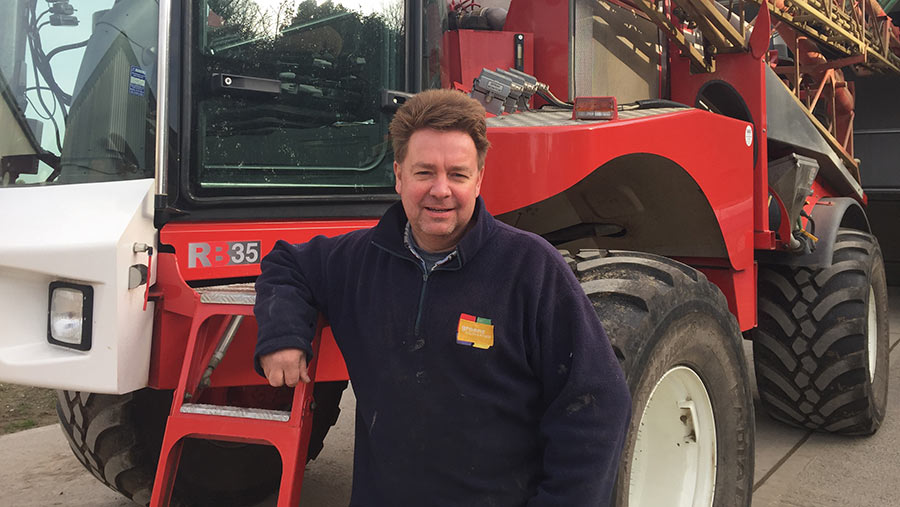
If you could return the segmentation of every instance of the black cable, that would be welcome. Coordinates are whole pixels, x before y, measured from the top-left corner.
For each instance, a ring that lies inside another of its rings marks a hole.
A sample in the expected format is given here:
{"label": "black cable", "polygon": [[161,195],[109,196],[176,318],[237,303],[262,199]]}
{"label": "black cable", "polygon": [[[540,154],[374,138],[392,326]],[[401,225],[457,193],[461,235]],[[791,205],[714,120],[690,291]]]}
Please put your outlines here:
{"label": "black cable", "polygon": [[38,15],[34,22],[35,24],[45,15],[49,13],[50,13],[50,9],[48,9],[44,11],[39,15]]}
{"label": "black cable", "polygon": [[[34,56],[35,64],[41,72],[41,74],[47,84],[53,92],[58,101],[64,106],[66,106],[71,103],[71,96],[63,91],[56,82],[52,69],[38,42],[37,43]],[[64,116],[67,116],[67,108],[63,107]]]}
{"label": "black cable", "polygon": [[[49,108],[44,101],[42,93],[38,90],[37,97],[38,95],[38,100],[54,124],[54,126],[57,126],[55,120],[53,117],[53,113],[55,113],[55,107],[52,113]],[[37,65],[32,65],[36,85],[40,88],[40,78]],[[34,44],[32,40],[29,40],[29,48],[34,56]],[[57,104],[54,102],[54,106]]]}
{"label": "black cable", "polygon": [[34,109],[34,114],[39,118],[43,120],[50,121],[51,117],[42,115],[35,104],[34,104],[26,94],[25,99],[29,106]]}
{"label": "black cable", "polygon": [[[41,90],[45,90],[52,91],[48,86],[42,86],[38,85],[25,88],[24,91],[26,93],[25,98],[31,107],[35,109],[35,113],[42,119],[46,120],[50,120],[50,117],[45,117],[41,115],[37,108],[31,100],[27,96],[27,92],[32,91],[38,91],[39,94]],[[54,108],[54,113],[55,115],[56,108]],[[54,102],[54,106],[57,104]]]}
{"label": "black cable", "polygon": [[618,107],[619,110],[634,110],[671,107],[678,108],[691,108],[688,105],[674,101],[663,99],[644,99],[642,100],[638,100],[634,102],[621,104]]}
{"label": "black cable", "polygon": [[[56,82],[52,69],[46,56],[43,52],[42,44],[39,30],[50,22],[46,22],[36,26],[37,18],[30,23],[31,29],[29,32],[30,38],[33,45],[32,54],[32,59],[40,71],[45,81],[52,91],[56,99],[60,104],[64,119],[67,119],[68,113],[67,107],[71,102],[72,97],[63,91]],[[32,3],[29,13],[33,19],[37,3]]]}
{"label": "black cable", "polygon": [[76,43],[60,46],[55,48],[45,55],[48,62],[56,55],[62,52],[80,48],[85,47],[88,43],[90,39],[86,39],[86,40]]}
{"label": "black cable", "polygon": [[808,222],[808,226],[809,232],[810,234],[815,235],[815,222],[813,218],[804,210],[801,208],[800,212],[803,217],[807,218]]}
{"label": "black cable", "polygon": [[[52,111],[47,112],[49,116],[45,117],[40,114],[35,106],[35,111],[38,116],[45,120],[50,120],[51,117],[56,114],[57,110],[57,103],[54,99],[53,106],[54,106]],[[37,91],[38,94],[40,94],[42,90],[50,90],[49,87],[43,86],[37,87],[30,87],[25,91]],[[30,101],[26,94],[26,100]],[[34,106],[33,102],[31,106]]]}
{"label": "black cable", "polygon": [[574,107],[572,104],[568,103],[562,101],[556,97],[548,90],[540,90],[535,93],[538,95],[549,103],[557,107],[568,109],[572,109]]}
{"label": "black cable", "polygon": [[[34,37],[33,31],[29,31],[28,36],[29,51],[30,51],[34,65],[32,65],[35,79],[35,85],[40,88],[40,79],[38,74],[39,68],[39,63],[37,60]],[[38,91],[38,99],[44,110],[53,122],[56,125],[49,107],[46,104],[39,89]],[[32,3],[32,9],[29,13],[34,18],[34,9],[36,1]]]}
{"label": "black cable", "polygon": [[674,101],[665,99],[644,99],[636,101],[640,109],[655,108],[669,107],[684,108],[691,108],[688,105]]}
{"label": "black cable", "polygon": [[[30,51],[34,65],[32,64],[36,86],[40,88],[40,78],[38,72],[39,63],[35,37],[35,32],[30,29],[27,37]],[[58,150],[62,153],[61,139],[59,133],[59,126],[54,116],[56,109],[52,112],[44,101],[41,91],[38,89],[37,94],[38,100],[46,113],[54,127],[56,142]],[[35,13],[36,1],[31,4],[29,11],[30,16],[34,19]],[[54,101],[58,100],[54,92]],[[54,102],[55,107],[58,102]],[[51,85],[51,93],[53,91]]]}

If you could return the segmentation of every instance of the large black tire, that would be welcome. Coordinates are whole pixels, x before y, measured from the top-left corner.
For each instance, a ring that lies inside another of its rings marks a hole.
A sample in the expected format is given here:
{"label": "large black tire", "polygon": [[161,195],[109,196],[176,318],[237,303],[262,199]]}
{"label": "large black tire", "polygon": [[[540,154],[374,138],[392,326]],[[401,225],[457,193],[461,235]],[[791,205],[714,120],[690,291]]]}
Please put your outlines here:
{"label": "large black tire", "polygon": [[[148,505],[163,437],[166,420],[172,402],[172,391],[142,390],[122,395],[108,395],[58,390],[57,410],[63,431],[75,456],[100,481],[140,505]],[[271,446],[234,444],[188,439],[185,444],[173,493],[173,505],[252,505],[278,490],[281,462],[277,451]],[[329,428],[336,422],[340,410],[338,404],[347,382],[328,382],[315,385],[315,412],[307,459],[318,456]]]}
{"label": "large black tire", "polygon": [[[709,477],[709,485],[714,484],[713,506],[750,506],[754,466],[754,415],[747,366],[742,353],[740,331],[723,295],[703,274],[685,265],[663,257],[644,253],[591,250],[579,252],[572,264],[603,325],[623,366],[633,399],[632,417],[618,476],[615,497],[616,506],[627,507],[694,505],[699,490],[669,488],[668,480],[685,476],[686,463],[676,462],[668,466],[643,468],[647,456],[638,446],[645,446],[655,422],[680,431],[678,424],[687,425],[686,412],[676,410],[671,420],[651,422],[646,414],[655,413],[658,402],[648,411],[648,403],[661,378],[673,379],[689,370],[699,379],[708,397],[714,421],[715,466]],[[646,493],[655,490],[661,495],[654,498]],[[691,444],[674,441],[672,447]]]}
{"label": "large black tire", "polygon": [[832,266],[820,269],[772,265],[759,267],[759,326],[752,334],[757,383],[763,408],[774,418],[797,427],[845,434],[873,435],[883,420],[887,401],[889,362],[889,342],[887,289],[882,255],[877,240],[871,234],[849,229],[839,229],[834,246]]}

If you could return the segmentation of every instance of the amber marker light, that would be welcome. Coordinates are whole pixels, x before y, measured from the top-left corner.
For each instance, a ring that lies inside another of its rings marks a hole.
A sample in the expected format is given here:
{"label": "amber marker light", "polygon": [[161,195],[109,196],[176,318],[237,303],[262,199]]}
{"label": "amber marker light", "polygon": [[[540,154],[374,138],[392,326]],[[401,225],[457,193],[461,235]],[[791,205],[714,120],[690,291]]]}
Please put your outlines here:
{"label": "amber marker light", "polygon": [[615,120],[618,116],[617,102],[615,97],[578,97],[575,99],[572,120]]}

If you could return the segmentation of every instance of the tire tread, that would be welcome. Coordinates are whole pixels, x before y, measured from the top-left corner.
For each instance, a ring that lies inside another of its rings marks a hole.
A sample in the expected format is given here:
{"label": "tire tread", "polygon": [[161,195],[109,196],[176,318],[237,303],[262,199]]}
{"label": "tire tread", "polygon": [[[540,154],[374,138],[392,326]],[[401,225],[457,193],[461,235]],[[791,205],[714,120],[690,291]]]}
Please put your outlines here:
{"label": "tire tread", "polygon": [[[649,365],[672,360],[678,364],[698,367],[698,375],[723,375],[718,368],[726,368],[729,373],[726,382],[710,380],[718,388],[717,395],[722,404],[717,415],[717,432],[721,428],[730,438],[723,437],[717,450],[720,457],[714,504],[750,507],[753,478],[753,406],[746,365],[742,357],[740,329],[722,292],[699,271],[672,259],[640,252],[602,251],[602,255],[564,255],[597,312],[616,355],[621,362],[633,396],[638,392],[648,393],[659,379],[645,376]],[[705,352],[716,351],[705,357],[690,345],[692,336],[660,345],[662,335],[671,341],[671,327],[687,322],[704,322],[716,328],[709,336],[716,336],[701,347]],[[620,502],[627,502],[628,478],[630,444],[626,443],[625,458],[620,468],[617,495]],[[641,420],[642,406],[633,406],[632,425]],[[628,441],[637,432],[633,425]],[[684,356],[679,355],[684,350],[692,350]],[[708,370],[710,362],[717,365]],[[679,349],[671,348],[675,342]]]}
{"label": "tire tread", "polygon": [[866,317],[870,272],[881,257],[874,237],[864,232],[842,229],[837,234],[831,266],[819,269],[775,265],[759,267],[759,326],[752,333],[758,387],[762,403],[772,417],[790,425],[816,430],[850,434],[872,434],[882,419],[873,408],[872,390],[864,388],[869,381],[866,360]]}
{"label": "tire tread", "polygon": [[[140,505],[149,503],[167,413],[171,395],[164,392],[147,389],[122,395],[105,395],[68,391],[57,391],[57,410],[61,428],[75,456],[82,465],[104,484]],[[339,412],[338,404],[346,382],[325,382],[316,385],[314,393],[317,404],[309,447],[308,460],[314,459],[322,449],[322,442],[330,427],[336,422]],[[218,504],[228,501],[244,504],[252,498],[261,498],[273,492],[271,488],[277,488],[277,469],[268,474],[266,483],[248,483],[245,491],[238,490],[232,494],[233,498],[214,500],[209,496],[204,499],[195,498],[197,488],[181,491],[177,485],[173,493],[173,505]],[[183,480],[193,483],[193,479],[198,473],[182,476],[189,466],[179,467],[179,483]],[[277,465],[277,453],[273,450],[270,454],[274,457]],[[259,459],[260,453],[254,453],[252,459]]]}

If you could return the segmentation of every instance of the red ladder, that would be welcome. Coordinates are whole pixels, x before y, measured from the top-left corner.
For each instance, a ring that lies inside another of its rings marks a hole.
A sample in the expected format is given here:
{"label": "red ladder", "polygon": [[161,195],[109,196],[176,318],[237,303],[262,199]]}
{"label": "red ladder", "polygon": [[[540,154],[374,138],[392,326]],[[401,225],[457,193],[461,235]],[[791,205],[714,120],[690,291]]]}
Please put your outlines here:
{"label": "red ladder", "polygon": [[[196,397],[208,382],[212,370],[224,354],[244,317],[252,314],[255,295],[252,283],[197,289],[200,304],[195,304],[185,356],[167,423],[150,502],[151,507],[168,506],[175,480],[185,438],[194,438],[269,445],[277,449],[282,459],[282,472],[277,506],[298,506],[311,428],[313,384],[300,384],[295,388],[290,411],[260,409],[192,403],[186,401]],[[215,352],[199,338],[201,328],[209,318],[215,316],[230,316],[220,331],[220,338]],[[309,377],[314,378],[320,340],[318,332],[313,344],[313,359],[309,366]]]}

